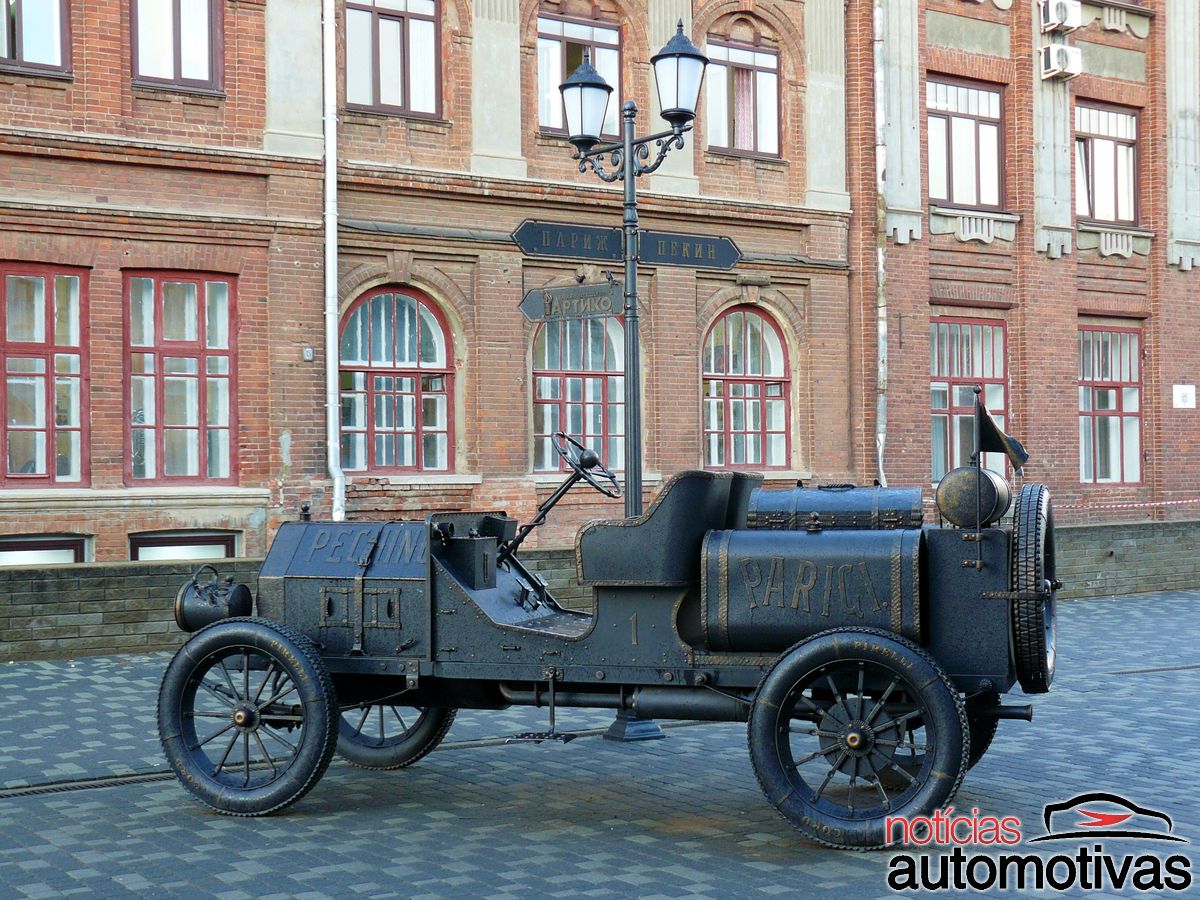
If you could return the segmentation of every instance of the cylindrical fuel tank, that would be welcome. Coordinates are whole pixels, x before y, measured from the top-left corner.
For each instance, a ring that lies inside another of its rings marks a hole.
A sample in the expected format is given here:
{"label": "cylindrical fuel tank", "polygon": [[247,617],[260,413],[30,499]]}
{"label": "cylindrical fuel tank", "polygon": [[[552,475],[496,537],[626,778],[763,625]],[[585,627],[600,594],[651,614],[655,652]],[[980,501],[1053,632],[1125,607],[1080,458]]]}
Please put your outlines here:
{"label": "cylindrical fuel tank", "polygon": [[917,487],[906,488],[858,487],[851,485],[826,485],[813,488],[755,489],[750,493],[747,527],[753,529],[788,530],[813,529],[889,529],[920,528],[923,520],[921,489]]}
{"label": "cylindrical fuel tank", "polygon": [[877,627],[920,641],[921,621],[921,594],[920,575],[923,532],[918,529],[860,530],[798,531],[712,531],[706,536],[702,550],[702,621],[708,649],[770,652],[784,650],[799,640],[832,627]]}

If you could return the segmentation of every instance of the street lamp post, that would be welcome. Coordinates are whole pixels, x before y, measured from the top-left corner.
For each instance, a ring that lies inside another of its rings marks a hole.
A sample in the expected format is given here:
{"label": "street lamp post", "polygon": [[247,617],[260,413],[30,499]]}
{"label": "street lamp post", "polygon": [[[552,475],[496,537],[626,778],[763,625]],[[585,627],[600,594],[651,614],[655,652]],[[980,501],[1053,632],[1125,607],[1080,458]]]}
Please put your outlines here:
{"label": "street lamp post", "polygon": [[[625,516],[634,518],[642,513],[642,442],[639,325],[637,282],[639,243],[636,178],[657,171],[671,150],[684,148],[684,134],[691,130],[707,59],[684,33],[681,19],[675,35],[652,59],[662,115],[671,129],[639,138],[635,136],[636,105],[632,100],[622,103],[622,130],[620,142],[599,143],[612,89],[592,65],[588,56],[560,87],[563,100],[569,139],[576,151],[572,158],[579,160],[579,172],[591,170],[606,183],[623,179],[623,222],[625,382]],[[652,142],[656,147],[655,158],[650,162]]]}

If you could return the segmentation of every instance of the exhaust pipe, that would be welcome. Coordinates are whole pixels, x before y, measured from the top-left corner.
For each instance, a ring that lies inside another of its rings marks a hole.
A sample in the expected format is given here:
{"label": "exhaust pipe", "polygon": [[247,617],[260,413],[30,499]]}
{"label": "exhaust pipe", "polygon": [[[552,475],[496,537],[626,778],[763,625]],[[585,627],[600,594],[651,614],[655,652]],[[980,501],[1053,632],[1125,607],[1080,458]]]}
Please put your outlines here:
{"label": "exhaust pipe", "polygon": [[[742,699],[702,688],[682,687],[674,688],[652,687],[638,687],[631,691],[607,692],[556,690],[554,698],[556,707],[569,707],[629,710],[636,712],[639,718],[733,722],[745,722],[748,718],[751,703]],[[548,705],[549,692],[539,688],[532,690],[516,690],[506,684],[499,684],[498,689],[507,704],[539,707]]]}

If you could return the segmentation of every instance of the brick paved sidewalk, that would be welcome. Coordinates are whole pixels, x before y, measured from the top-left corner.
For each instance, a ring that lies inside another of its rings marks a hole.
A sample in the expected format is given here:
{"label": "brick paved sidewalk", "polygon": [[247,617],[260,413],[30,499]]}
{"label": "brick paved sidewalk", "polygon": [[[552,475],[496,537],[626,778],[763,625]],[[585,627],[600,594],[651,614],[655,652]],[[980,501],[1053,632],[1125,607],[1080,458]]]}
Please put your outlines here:
{"label": "brick paved sidewalk", "polygon": [[[173,781],[0,799],[0,897],[116,896],[325,897],[366,896],[509,897],[654,896],[735,897],[772,895],[890,897],[885,878],[890,854],[829,851],[803,840],[767,805],[746,758],[744,726],[719,724],[671,728],[668,740],[621,746],[591,736],[560,745],[480,746],[473,741],[545,726],[544,711],[463,712],[443,747],[410,769],[395,773],[367,772],[336,763],[313,792],[284,815],[256,820],[229,819],[205,811]],[[1028,835],[1040,834],[1042,805],[1091,790],[1112,790],[1174,816],[1176,834],[1200,841],[1200,813],[1191,784],[1200,766],[1200,592],[1176,592],[1109,600],[1076,601],[1060,604],[1059,673],[1052,693],[1035,699],[1034,723],[1003,722],[992,750],[967,777],[955,808],[1021,817]],[[155,733],[154,702],[165,655],[0,665],[0,784],[5,787],[164,769]],[[569,728],[604,727],[612,718],[606,713],[567,710],[559,720]]]}

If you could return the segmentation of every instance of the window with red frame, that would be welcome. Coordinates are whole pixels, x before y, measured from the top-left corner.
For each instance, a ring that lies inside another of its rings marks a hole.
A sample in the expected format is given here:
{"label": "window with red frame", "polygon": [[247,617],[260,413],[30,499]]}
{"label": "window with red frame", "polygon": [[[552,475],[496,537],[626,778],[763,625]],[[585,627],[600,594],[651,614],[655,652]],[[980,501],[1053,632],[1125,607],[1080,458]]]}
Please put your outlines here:
{"label": "window with red frame", "polygon": [[760,310],[748,307],[735,307],[723,313],[708,331],[703,350],[703,421],[704,463],[707,468],[786,468],[790,457],[789,434],[789,380],[786,355],[780,331],[772,319]]}
{"label": "window with red frame", "polygon": [[131,20],[133,35],[133,73],[136,80],[153,84],[214,90],[220,88],[221,74],[222,20],[223,0],[132,0]]}
{"label": "window with red frame", "polygon": [[346,472],[378,472],[451,471],[453,466],[453,355],[444,320],[432,302],[414,290],[391,287],[369,292],[350,309],[342,323],[340,376],[341,392],[341,463]]}
{"label": "window with red frame", "polygon": [[1140,331],[1136,329],[1098,328],[1086,327],[1079,330],[1079,389],[1080,481],[1086,483],[1136,483],[1141,481],[1140,403],[1141,384],[1140,355]]}
{"label": "window with red frame", "polygon": [[[1006,342],[1005,323],[1000,320],[935,318],[930,323],[930,383],[932,443],[932,477],[936,484],[950,469],[969,464],[975,448],[975,386],[981,386],[983,403],[1002,429],[1007,416]],[[984,453],[983,464],[1003,475],[1005,471],[1003,453]]]}
{"label": "window with red frame", "polygon": [[29,70],[33,72],[65,72],[69,70],[69,12],[67,0],[5,0],[0,11],[0,67]]}
{"label": "window with red frame", "polygon": [[86,305],[84,276],[77,271],[20,264],[0,264],[1,315],[4,321],[0,327],[0,358],[6,386],[0,397],[0,437],[5,448],[1,484],[6,487],[81,484],[86,480],[87,447],[86,348]]}
{"label": "window with red frame", "polygon": [[533,355],[534,407],[534,471],[560,471],[566,468],[551,444],[554,432],[563,431],[597,452],[611,470],[623,469],[625,430],[624,405],[624,338],[622,321],[614,316],[583,319],[553,319],[542,324],[535,337]]}
{"label": "window with red frame", "polygon": [[229,277],[175,273],[137,273],[126,277],[128,301],[129,438],[126,463],[127,477],[132,483],[186,481],[234,482],[235,469],[233,455],[235,420],[235,281]]}

